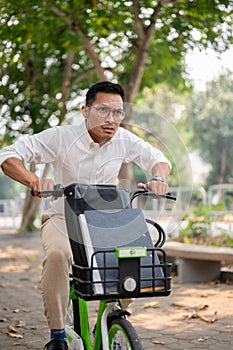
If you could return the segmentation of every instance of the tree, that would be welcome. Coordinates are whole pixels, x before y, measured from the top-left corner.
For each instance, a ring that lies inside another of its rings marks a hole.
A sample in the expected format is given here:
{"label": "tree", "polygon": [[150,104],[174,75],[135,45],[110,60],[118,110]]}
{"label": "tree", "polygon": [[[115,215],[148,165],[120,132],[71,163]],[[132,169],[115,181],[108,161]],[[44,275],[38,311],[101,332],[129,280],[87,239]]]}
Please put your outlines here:
{"label": "tree", "polygon": [[184,55],[187,50],[197,45],[201,47],[211,45],[217,50],[225,50],[232,39],[232,23],[230,1],[195,0],[184,0],[138,1],[82,1],[39,0],[34,1],[22,0],[15,2],[2,0],[2,8],[0,33],[1,37],[1,68],[2,90],[1,99],[3,107],[2,114],[6,129],[10,131],[9,137],[14,137],[23,132],[37,132],[53,124],[62,123],[69,107],[68,102],[72,100],[84,89],[97,80],[111,79],[120,81],[126,90],[128,103],[133,103],[140,88],[164,82],[177,89],[184,86]]}
{"label": "tree", "polygon": [[134,113],[131,123],[132,123],[145,132],[141,136],[149,141],[153,145],[162,150],[173,163],[173,168],[172,173],[169,177],[169,186],[192,186],[192,176],[191,165],[189,159],[189,154],[186,145],[186,136],[182,131],[184,122],[182,122],[182,111],[187,101],[187,97],[189,93],[179,95],[178,93],[173,91],[163,84],[162,84],[150,89],[145,88],[141,91],[140,96],[137,100],[137,113]]}
{"label": "tree", "polygon": [[[163,82],[176,89],[185,89],[185,69],[184,60],[185,52],[196,45],[203,47],[210,45],[219,50],[226,50],[232,38],[231,0],[161,0],[157,2],[153,0],[116,1],[53,0],[21,0],[16,2],[12,0],[2,0],[1,12],[0,45],[2,54],[0,58],[1,68],[1,127],[5,141],[9,142],[20,134],[38,132],[50,126],[63,123],[68,112],[80,108],[75,102],[77,95],[81,95],[84,89],[94,82],[107,79],[120,82],[125,89],[128,103],[133,103],[140,88]],[[125,121],[125,128],[130,126],[130,112]]]}
{"label": "tree", "polygon": [[207,163],[211,164],[212,169],[207,180],[207,185],[229,183],[233,176],[233,155],[232,151],[233,145],[233,103],[232,99],[233,79],[233,72],[227,71],[221,74],[218,78],[212,81],[207,84],[206,92],[196,92],[192,97],[190,105],[187,113],[190,127],[193,131],[193,136],[191,139],[192,147],[197,148],[200,152],[201,156]]}

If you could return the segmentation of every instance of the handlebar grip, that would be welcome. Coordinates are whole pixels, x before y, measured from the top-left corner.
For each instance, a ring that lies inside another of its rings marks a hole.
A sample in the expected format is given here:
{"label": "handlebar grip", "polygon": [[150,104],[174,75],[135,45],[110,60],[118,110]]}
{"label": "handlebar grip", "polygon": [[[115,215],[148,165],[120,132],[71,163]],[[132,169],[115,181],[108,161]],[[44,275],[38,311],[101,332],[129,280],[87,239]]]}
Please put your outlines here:
{"label": "handlebar grip", "polygon": [[[62,197],[62,196],[64,193],[64,189],[63,185],[59,184],[55,184],[53,190],[42,190],[37,192],[40,194],[49,194],[57,198],[58,197]],[[35,196],[35,194],[32,188],[31,191],[31,195],[34,196]]]}

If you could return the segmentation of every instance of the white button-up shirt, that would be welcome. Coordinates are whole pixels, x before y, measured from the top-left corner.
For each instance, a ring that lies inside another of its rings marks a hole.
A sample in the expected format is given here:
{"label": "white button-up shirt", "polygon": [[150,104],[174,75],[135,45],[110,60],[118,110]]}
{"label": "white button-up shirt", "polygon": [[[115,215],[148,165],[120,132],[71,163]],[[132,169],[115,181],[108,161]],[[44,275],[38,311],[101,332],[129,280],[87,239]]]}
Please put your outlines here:
{"label": "white button-up shirt", "polygon": [[59,126],[51,128],[37,134],[23,136],[12,145],[4,148],[0,152],[0,164],[10,157],[16,157],[22,159],[24,163],[34,162],[37,164],[52,164],[54,173],[54,179],[55,183],[60,183],[65,186],[76,182],[89,184],[96,183],[115,184],[121,165],[125,163],[133,162],[146,171],[150,171],[155,164],[161,162],[167,162],[170,167],[170,163],[163,153],[132,133],[125,129],[120,127],[112,139],[101,145],[94,142],[88,133],[84,120],[80,125],[64,126]]}

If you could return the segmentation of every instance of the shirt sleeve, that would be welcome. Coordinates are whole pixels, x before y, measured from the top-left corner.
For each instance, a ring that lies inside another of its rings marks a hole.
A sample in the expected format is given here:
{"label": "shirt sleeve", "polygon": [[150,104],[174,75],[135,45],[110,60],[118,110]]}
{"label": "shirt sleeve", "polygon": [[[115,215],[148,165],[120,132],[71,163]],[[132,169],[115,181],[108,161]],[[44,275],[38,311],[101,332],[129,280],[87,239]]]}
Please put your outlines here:
{"label": "shirt sleeve", "polygon": [[126,163],[133,162],[135,163],[143,169],[146,170],[150,171],[153,167],[155,165],[158,163],[163,162],[167,163],[170,169],[172,168],[171,163],[168,159],[163,153],[163,152],[154,147],[149,143],[145,141],[139,137],[127,131],[126,134],[126,141],[127,139],[126,144],[128,144],[128,148],[125,160]]}
{"label": "shirt sleeve", "polygon": [[53,161],[58,153],[58,140],[56,127],[55,127],[34,135],[26,135],[20,138],[19,140],[15,141],[13,145],[3,148],[0,152],[0,165],[9,158],[13,157],[17,158],[22,159],[23,162],[28,163],[34,162],[37,164],[43,164],[48,163]]}

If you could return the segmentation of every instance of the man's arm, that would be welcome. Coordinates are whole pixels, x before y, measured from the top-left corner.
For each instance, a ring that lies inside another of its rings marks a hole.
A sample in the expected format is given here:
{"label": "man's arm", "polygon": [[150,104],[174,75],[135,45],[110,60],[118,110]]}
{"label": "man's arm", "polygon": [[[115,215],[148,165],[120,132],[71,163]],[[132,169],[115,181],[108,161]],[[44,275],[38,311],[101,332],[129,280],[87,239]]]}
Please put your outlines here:
{"label": "man's arm", "polygon": [[170,172],[170,168],[168,164],[169,163],[164,162],[160,162],[153,166],[152,171],[152,177],[156,177],[157,176],[163,179],[165,183],[166,182],[167,182],[168,177]]}
{"label": "man's arm", "polygon": [[30,188],[34,191],[35,195],[38,195],[38,190],[44,190],[53,189],[54,183],[55,182],[51,179],[40,179],[38,176],[27,169],[26,168],[22,160],[18,158],[15,157],[9,158],[2,163],[1,167],[5,175],[21,183]]}
{"label": "man's arm", "polygon": [[33,173],[26,169],[22,160],[18,158],[14,157],[11,158],[9,158],[2,163],[1,167],[5,175],[23,184],[28,187],[32,188],[32,184],[40,179]]}
{"label": "man's arm", "polygon": [[156,164],[155,164],[152,169],[152,179],[147,182],[148,183],[142,184],[144,183],[139,183],[138,186],[140,188],[149,188],[153,191],[158,194],[166,194],[168,191],[168,187],[167,180],[170,172],[170,168],[167,162],[160,162]]}

